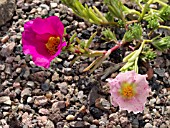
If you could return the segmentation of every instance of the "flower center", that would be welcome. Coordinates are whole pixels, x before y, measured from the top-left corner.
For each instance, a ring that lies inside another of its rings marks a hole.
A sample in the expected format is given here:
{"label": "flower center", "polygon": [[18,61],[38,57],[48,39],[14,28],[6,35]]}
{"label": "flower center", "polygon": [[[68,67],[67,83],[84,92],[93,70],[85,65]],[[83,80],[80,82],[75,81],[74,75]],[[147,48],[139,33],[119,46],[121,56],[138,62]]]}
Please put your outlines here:
{"label": "flower center", "polygon": [[48,50],[50,54],[54,55],[57,51],[58,50],[58,46],[60,43],[60,37],[50,37],[48,40],[48,41],[45,45]]}
{"label": "flower center", "polygon": [[135,93],[135,88],[134,84],[130,84],[126,82],[123,82],[121,86],[121,90],[120,88],[119,92],[124,98],[129,99],[131,99],[134,95],[135,97],[136,91]]}

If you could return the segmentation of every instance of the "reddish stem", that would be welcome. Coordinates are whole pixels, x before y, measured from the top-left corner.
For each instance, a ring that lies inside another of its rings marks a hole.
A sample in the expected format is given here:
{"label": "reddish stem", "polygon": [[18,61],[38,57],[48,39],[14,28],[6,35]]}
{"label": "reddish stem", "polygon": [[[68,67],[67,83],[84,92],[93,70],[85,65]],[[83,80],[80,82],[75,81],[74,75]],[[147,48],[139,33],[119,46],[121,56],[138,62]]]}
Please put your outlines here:
{"label": "reddish stem", "polygon": [[[117,43],[115,46],[110,49],[108,49],[112,52],[116,50],[121,47],[121,43]],[[105,51],[105,52],[102,53],[105,54],[109,51]]]}
{"label": "reddish stem", "polygon": [[112,52],[118,49],[121,45],[116,45],[110,49],[111,51]]}
{"label": "reddish stem", "polygon": [[76,49],[75,52],[76,53],[81,54],[81,52],[80,51]]}
{"label": "reddish stem", "polygon": [[133,51],[136,49],[134,47],[130,46],[127,46]]}

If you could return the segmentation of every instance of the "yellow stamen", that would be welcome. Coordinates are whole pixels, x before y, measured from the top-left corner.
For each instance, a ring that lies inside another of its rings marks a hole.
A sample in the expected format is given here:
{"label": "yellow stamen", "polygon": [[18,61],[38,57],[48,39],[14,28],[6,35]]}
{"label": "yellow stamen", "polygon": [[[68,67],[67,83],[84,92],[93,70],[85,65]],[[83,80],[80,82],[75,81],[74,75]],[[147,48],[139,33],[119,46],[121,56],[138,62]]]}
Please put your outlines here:
{"label": "yellow stamen", "polygon": [[120,88],[119,92],[124,98],[129,99],[130,99],[135,96],[136,92],[135,93],[135,88],[134,84],[130,84],[126,82],[123,82],[121,86],[121,90]]}
{"label": "yellow stamen", "polygon": [[49,53],[53,55],[54,54],[57,52],[59,43],[60,43],[60,37],[50,37],[48,40],[48,41],[45,45],[49,52]]}

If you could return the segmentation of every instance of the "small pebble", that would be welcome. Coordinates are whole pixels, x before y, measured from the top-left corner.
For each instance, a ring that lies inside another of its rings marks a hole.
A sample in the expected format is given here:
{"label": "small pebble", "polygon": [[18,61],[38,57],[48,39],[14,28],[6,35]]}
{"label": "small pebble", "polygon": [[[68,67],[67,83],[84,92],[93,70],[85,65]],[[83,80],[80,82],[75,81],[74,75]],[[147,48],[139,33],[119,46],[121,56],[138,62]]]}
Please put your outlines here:
{"label": "small pebble", "polygon": [[52,76],[52,81],[59,81],[59,75],[56,71]]}
{"label": "small pebble", "polygon": [[34,104],[39,106],[43,106],[47,104],[48,102],[47,98],[44,96],[35,96]]}
{"label": "small pebble", "polygon": [[5,103],[3,104],[11,105],[12,102],[11,101],[9,96],[3,96],[1,97],[0,98],[0,104]]}
{"label": "small pebble", "polygon": [[22,90],[21,95],[21,97],[27,96],[31,96],[31,89],[29,88],[24,88],[26,89]]}
{"label": "small pebble", "polygon": [[34,102],[32,97],[28,97],[27,99],[27,103],[33,103]]}
{"label": "small pebble", "polygon": [[57,7],[59,5],[56,3],[52,3],[54,2],[50,3],[50,6],[52,9]]}
{"label": "small pebble", "polygon": [[145,128],[153,128],[152,124],[148,123],[146,123],[144,127]]}
{"label": "small pebble", "polygon": [[73,115],[69,115],[66,117],[67,118],[65,119],[70,121],[75,119],[75,116]]}
{"label": "small pebble", "polygon": [[5,35],[1,40],[2,43],[6,43],[8,41],[9,37],[8,35]]}
{"label": "small pebble", "polygon": [[55,127],[54,123],[50,120],[48,120],[45,126],[45,128],[55,128]]}
{"label": "small pebble", "polygon": [[30,87],[34,87],[34,82],[32,81],[28,81],[26,85]]}
{"label": "small pebble", "polygon": [[0,71],[3,71],[5,69],[5,65],[4,64],[0,64]]}
{"label": "small pebble", "polygon": [[48,115],[49,113],[48,109],[40,108],[42,109],[39,109],[38,113],[39,111],[39,113],[44,115]]}

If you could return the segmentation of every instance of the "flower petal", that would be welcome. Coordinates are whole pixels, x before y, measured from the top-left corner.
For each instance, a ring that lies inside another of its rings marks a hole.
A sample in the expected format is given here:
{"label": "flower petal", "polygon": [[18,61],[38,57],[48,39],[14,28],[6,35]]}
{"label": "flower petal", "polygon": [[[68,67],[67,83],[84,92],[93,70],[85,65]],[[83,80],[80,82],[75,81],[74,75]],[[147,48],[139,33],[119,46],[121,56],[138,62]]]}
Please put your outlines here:
{"label": "flower petal", "polygon": [[47,22],[49,22],[54,30],[56,31],[57,35],[59,35],[61,39],[62,35],[63,37],[64,31],[64,25],[63,24],[57,16],[51,16],[47,18]]}
{"label": "flower petal", "polygon": [[146,85],[148,88],[147,84],[148,86],[148,82],[146,80],[147,75],[144,75],[136,74],[134,77],[135,80],[134,83],[139,86]]}
{"label": "flower petal", "polygon": [[134,75],[137,73],[134,71],[128,71],[124,73],[118,73],[120,74],[116,76],[116,79],[120,81],[120,82],[124,82],[125,81],[129,83],[133,83],[134,81]]}
{"label": "flower petal", "polygon": [[64,27],[62,23],[58,17],[56,16],[51,16],[45,19],[39,18],[37,18],[35,19],[33,24],[32,28],[34,32],[40,34],[40,35],[43,34],[48,33],[54,36],[60,36],[61,39],[64,32]]}
{"label": "flower petal", "polygon": [[33,58],[32,58],[34,62],[37,66],[41,66],[45,68],[49,68],[51,60],[49,60],[45,58],[42,56],[34,57],[33,55]]}
{"label": "flower petal", "polygon": [[128,99],[124,99],[119,97],[119,100],[118,98],[117,102],[121,110],[127,110],[129,112],[133,111],[134,113],[138,113],[143,111],[144,107],[144,103],[142,103],[136,98],[135,97],[129,100]]}

